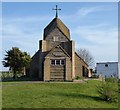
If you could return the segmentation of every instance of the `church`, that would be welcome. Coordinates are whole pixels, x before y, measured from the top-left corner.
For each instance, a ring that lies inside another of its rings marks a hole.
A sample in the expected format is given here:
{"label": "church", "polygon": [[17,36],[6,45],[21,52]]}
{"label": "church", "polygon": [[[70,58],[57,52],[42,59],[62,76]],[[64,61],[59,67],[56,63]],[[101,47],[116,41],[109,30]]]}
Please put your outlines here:
{"label": "church", "polygon": [[58,9],[56,4],[56,8],[54,10],[56,11],[56,15],[54,19],[45,27],[43,36],[43,40],[40,40],[39,43],[39,50],[33,55],[32,60],[30,64],[30,69],[29,74],[31,78],[37,78],[41,81],[71,81],[77,77],[88,77],[88,66],[84,61],[75,51],[75,43],[70,37],[70,31],[64,23],[58,17]]}

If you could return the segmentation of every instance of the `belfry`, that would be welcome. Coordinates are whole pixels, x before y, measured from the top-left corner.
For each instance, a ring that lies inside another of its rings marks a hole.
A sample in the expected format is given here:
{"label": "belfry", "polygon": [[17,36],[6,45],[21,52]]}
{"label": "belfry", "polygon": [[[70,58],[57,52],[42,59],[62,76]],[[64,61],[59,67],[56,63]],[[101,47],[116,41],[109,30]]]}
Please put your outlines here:
{"label": "belfry", "polygon": [[88,66],[80,56],[79,57],[75,51],[75,43],[74,41],[70,39],[70,32],[68,28],[65,25],[58,17],[58,10],[60,10],[62,9],[58,9],[57,4],[55,9],[52,10],[56,10],[56,15],[54,19],[45,27],[44,31],[43,40],[40,40],[39,43],[39,50],[33,55],[32,60],[30,66],[30,70],[29,74],[31,78],[37,78],[42,81],[72,81],[75,77],[79,76],[88,77]]}

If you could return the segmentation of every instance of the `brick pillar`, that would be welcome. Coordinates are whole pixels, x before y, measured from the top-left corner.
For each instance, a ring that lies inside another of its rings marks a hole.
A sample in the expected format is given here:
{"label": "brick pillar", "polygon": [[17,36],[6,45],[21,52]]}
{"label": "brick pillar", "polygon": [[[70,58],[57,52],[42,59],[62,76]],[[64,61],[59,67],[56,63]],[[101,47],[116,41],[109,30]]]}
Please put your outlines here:
{"label": "brick pillar", "polygon": [[71,61],[69,57],[67,57],[66,60],[66,65],[65,69],[66,67],[65,74],[65,80],[69,80],[68,81],[72,80],[72,73],[71,69],[72,71],[71,65]]}
{"label": "brick pillar", "polygon": [[45,58],[44,65],[44,79],[42,80],[46,81],[49,81],[50,79],[50,58]]}
{"label": "brick pillar", "polygon": [[39,50],[42,50],[40,51],[45,52],[46,51],[46,47],[47,47],[46,45],[46,41],[44,40],[40,40],[39,43]]}
{"label": "brick pillar", "polygon": [[40,40],[39,43],[39,48],[40,52],[39,57],[39,79],[44,80],[43,75],[44,77],[44,72],[43,67],[44,67],[43,63],[44,59],[44,53],[42,53],[46,51],[46,41],[44,40]]}
{"label": "brick pillar", "polygon": [[73,40],[71,42],[71,46],[72,58],[72,79],[76,78],[75,77],[75,44]]}

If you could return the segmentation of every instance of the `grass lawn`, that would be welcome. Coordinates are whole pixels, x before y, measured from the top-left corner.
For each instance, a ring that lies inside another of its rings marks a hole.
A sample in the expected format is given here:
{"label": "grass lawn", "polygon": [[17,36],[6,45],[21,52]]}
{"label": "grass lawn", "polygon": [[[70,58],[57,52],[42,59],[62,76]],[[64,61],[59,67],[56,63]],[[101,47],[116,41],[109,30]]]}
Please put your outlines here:
{"label": "grass lawn", "polygon": [[30,82],[3,82],[2,88],[3,92],[2,97],[2,104],[3,108],[117,108],[119,104],[115,103],[109,103],[104,101],[100,99],[98,94],[96,90],[96,85],[98,85],[102,82],[94,80],[92,80],[90,81],[88,81],[88,83],[67,83],[56,82],[58,83],[53,82],[49,83],[37,82],[38,83]]}

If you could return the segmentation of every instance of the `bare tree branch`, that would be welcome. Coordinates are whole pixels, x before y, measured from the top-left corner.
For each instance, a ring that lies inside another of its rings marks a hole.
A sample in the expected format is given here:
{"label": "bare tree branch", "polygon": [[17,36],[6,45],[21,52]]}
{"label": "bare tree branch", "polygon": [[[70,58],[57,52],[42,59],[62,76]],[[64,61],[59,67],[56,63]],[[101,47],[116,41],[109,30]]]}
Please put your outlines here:
{"label": "bare tree branch", "polygon": [[90,66],[92,66],[94,63],[94,59],[89,50],[88,50],[84,48],[80,48],[76,49],[77,54]]}

